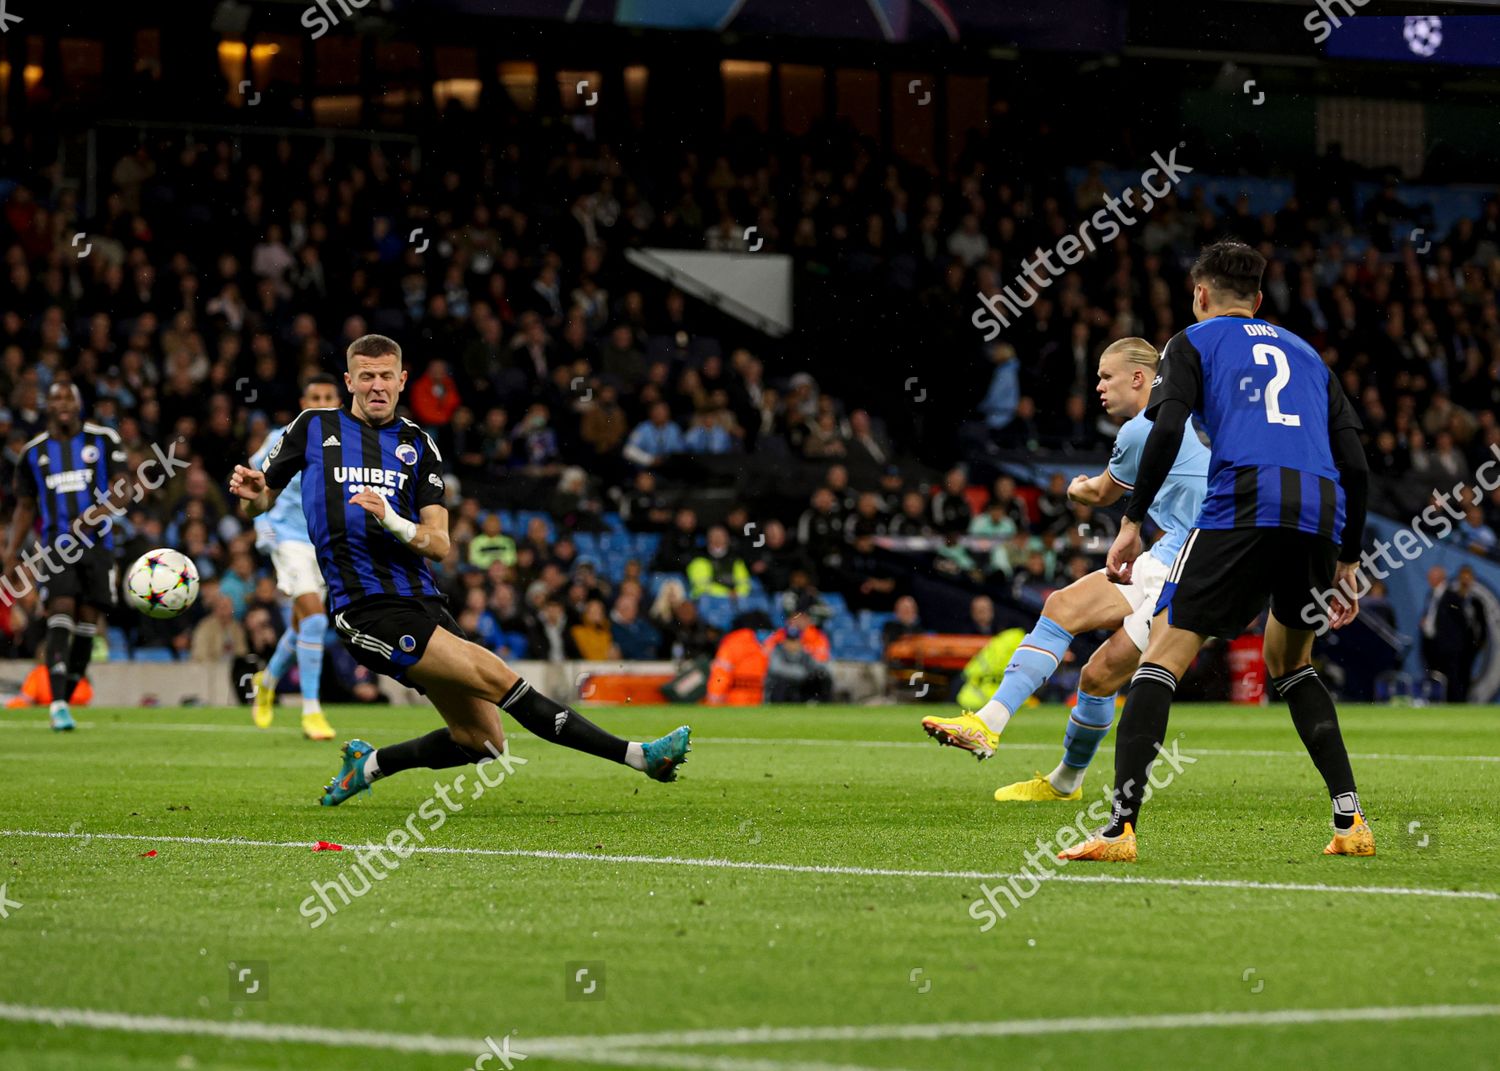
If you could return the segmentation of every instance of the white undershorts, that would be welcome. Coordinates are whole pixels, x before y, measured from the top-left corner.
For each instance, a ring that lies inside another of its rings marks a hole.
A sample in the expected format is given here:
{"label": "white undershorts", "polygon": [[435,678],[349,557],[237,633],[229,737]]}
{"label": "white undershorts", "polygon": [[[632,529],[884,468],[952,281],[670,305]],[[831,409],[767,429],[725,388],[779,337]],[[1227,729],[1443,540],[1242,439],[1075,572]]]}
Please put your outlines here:
{"label": "white undershorts", "polygon": [[286,595],[294,599],[305,594],[315,594],[326,600],[326,586],[322,577],[314,548],[311,544],[299,542],[283,542],[273,546],[271,553],[272,562],[276,573],[278,589]]}
{"label": "white undershorts", "polygon": [[1150,552],[1142,554],[1133,565],[1131,583],[1127,585],[1115,585],[1116,590],[1125,597],[1131,608],[1130,614],[1124,618],[1123,626],[1128,636],[1143,653],[1146,649],[1152,619],[1155,615],[1156,604],[1171,567],[1170,563],[1164,563]]}

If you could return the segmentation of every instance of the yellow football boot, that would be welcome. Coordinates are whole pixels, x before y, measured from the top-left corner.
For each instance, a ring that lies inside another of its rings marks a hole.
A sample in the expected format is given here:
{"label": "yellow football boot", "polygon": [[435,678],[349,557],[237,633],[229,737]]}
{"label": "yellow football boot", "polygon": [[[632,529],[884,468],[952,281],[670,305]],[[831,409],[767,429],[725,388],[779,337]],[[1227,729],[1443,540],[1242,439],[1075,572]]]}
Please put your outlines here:
{"label": "yellow football boot", "polygon": [[302,715],[302,733],[308,740],[319,741],[326,741],[334,738],[335,732],[320,710]]}
{"label": "yellow football boot", "polygon": [[1063,794],[1056,789],[1045,776],[1038,772],[1032,779],[1018,782],[997,789],[994,794],[994,799],[999,802],[1040,802],[1074,801],[1082,799],[1081,786],[1069,794]]}
{"label": "yellow football boot", "polygon": [[1137,862],[1137,844],[1133,826],[1126,822],[1123,832],[1119,836],[1111,838],[1096,833],[1084,842],[1059,852],[1056,858],[1065,861]]}
{"label": "yellow football boot", "polygon": [[275,710],[275,690],[264,688],[265,672],[261,671],[255,674],[252,680],[253,695],[252,706],[252,715],[254,726],[263,729],[269,728],[273,722]]}
{"label": "yellow football boot", "polygon": [[1331,841],[1323,851],[1324,855],[1343,855],[1367,857],[1376,855],[1373,834],[1363,815],[1356,812],[1354,824],[1346,831],[1336,832]]}
{"label": "yellow football boot", "polygon": [[941,745],[957,747],[971,752],[981,761],[993,755],[1000,739],[999,734],[992,731],[974,714],[965,712],[957,717],[930,716],[922,718],[922,726],[929,736],[933,737]]}

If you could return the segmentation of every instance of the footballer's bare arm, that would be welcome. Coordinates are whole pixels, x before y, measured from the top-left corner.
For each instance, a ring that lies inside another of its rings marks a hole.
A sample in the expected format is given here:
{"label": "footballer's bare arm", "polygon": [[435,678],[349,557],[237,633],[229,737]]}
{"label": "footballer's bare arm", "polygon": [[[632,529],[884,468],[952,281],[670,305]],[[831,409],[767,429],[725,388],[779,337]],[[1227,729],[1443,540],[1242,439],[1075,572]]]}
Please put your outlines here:
{"label": "footballer's bare arm", "polygon": [[229,490],[242,501],[242,507],[247,517],[253,519],[269,511],[281,493],[280,489],[273,489],[268,486],[263,472],[245,465],[236,465],[229,481]]}

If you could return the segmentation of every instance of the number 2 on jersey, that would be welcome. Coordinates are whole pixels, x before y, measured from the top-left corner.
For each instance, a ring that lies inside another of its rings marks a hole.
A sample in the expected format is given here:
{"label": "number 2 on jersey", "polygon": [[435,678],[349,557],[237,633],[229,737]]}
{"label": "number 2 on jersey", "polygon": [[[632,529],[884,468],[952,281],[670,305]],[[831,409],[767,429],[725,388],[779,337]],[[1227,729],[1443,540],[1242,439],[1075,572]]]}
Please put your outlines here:
{"label": "number 2 on jersey", "polygon": [[1255,363],[1263,367],[1273,361],[1276,371],[1264,394],[1267,421],[1272,424],[1277,424],[1292,427],[1300,427],[1300,415],[1282,412],[1279,403],[1279,394],[1290,380],[1290,369],[1287,356],[1283,350],[1275,346],[1263,343],[1254,345],[1252,352]]}

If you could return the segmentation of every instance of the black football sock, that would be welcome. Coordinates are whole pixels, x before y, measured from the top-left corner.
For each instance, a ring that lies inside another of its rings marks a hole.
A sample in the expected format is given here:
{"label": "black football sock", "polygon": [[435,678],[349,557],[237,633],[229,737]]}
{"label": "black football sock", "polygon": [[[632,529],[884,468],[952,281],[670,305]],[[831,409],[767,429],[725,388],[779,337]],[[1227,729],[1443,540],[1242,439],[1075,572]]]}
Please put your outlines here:
{"label": "black football sock", "polygon": [[448,729],[442,728],[420,737],[392,745],[377,748],[375,761],[378,771],[376,776],[381,777],[414,768],[444,769],[475,764],[493,757],[486,751],[475,751],[454,741]]}
{"label": "black football sock", "polygon": [[499,705],[519,723],[536,736],[555,743],[621,764],[626,762],[629,742],[611,734],[589,721],[576,710],[562,705],[540,693],[523,680],[518,680]]}
{"label": "black football sock", "polygon": [[1333,803],[1335,828],[1348,830],[1353,824],[1356,813],[1362,813],[1347,751],[1341,735],[1334,702],[1313,666],[1307,665],[1271,682],[1274,689],[1287,702],[1293,722],[1306,749],[1324,780]]}
{"label": "black football sock", "polygon": [[68,665],[76,626],[72,616],[65,614],[54,614],[49,616],[45,642],[45,651],[48,665],[52,698],[54,702],[68,702],[71,697],[71,690],[68,685]]}
{"label": "black football sock", "polygon": [[1157,757],[1164,737],[1177,680],[1170,671],[1155,663],[1142,663],[1133,677],[1116,733],[1114,809],[1105,836],[1117,836],[1123,833],[1126,822],[1135,827],[1148,785],[1147,777],[1152,763]]}
{"label": "black football sock", "polygon": [[98,627],[95,623],[79,621],[74,624],[74,636],[70,646],[67,664],[67,694],[69,698],[76,687],[85,676],[92,656],[95,638],[98,632]]}

